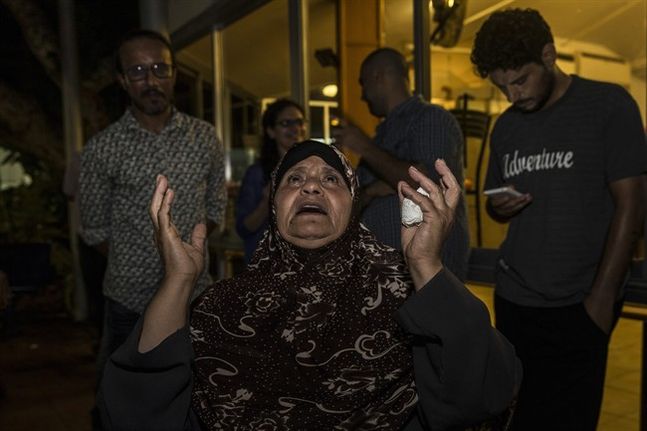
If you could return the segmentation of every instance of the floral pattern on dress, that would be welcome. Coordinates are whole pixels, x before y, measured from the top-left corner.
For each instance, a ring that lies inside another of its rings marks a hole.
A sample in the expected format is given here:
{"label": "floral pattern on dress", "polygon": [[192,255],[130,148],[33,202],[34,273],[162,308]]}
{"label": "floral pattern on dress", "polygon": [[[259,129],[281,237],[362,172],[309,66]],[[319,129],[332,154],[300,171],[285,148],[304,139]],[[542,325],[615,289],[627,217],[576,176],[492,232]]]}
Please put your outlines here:
{"label": "floral pattern on dress", "polygon": [[[359,223],[355,209],[345,232],[326,246],[313,250],[295,247],[281,237],[276,226],[276,210],[272,208],[268,230],[245,272],[233,279],[223,281],[209,289],[193,306],[191,321],[191,331],[196,358],[193,407],[208,429],[226,429],[233,414],[241,415],[237,429],[297,430],[370,429],[399,429],[408,419],[416,404],[412,359],[408,337],[397,324],[394,315],[413,290],[401,253],[377,242],[372,234]],[[242,384],[251,396],[243,401],[222,403],[220,394],[234,393]],[[349,163],[334,149],[343,164],[357,206],[356,182]],[[212,358],[227,362],[236,368],[238,374],[230,377],[223,372],[227,367]]]}

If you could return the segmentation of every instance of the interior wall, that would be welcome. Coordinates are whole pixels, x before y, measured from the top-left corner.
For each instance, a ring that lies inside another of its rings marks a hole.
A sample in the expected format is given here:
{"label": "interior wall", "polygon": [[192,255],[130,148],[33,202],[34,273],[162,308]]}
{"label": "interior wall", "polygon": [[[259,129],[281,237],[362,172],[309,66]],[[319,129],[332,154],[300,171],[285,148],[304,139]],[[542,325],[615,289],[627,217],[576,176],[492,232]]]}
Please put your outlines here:
{"label": "interior wall", "polygon": [[[225,72],[227,81],[248,93],[260,98],[289,96],[289,30],[287,0],[275,0],[268,3],[223,30]],[[308,40],[309,80],[312,91],[320,91],[325,84],[336,83],[337,79],[336,69],[332,67],[322,67],[315,58],[314,53],[316,49],[331,48],[336,52],[336,2],[332,0],[310,0],[309,5]],[[207,81],[211,81],[211,46],[210,35],[206,35],[180,50],[177,54],[178,60],[194,70],[201,72]],[[177,8],[181,0],[173,2]],[[207,7],[213,2],[209,0]]]}
{"label": "interior wall", "polygon": [[322,98],[321,89],[327,84],[338,84],[337,79],[337,69],[331,66],[325,67],[321,66],[315,57],[315,51],[320,49],[331,48],[338,56],[337,40],[336,3],[335,1],[326,0],[326,1],[311,2],[309,11],[308,36],[309,81],[311,90],[311,98],[315,95],[312,92],[318,92],[318,98]]}
{"label": "interior wall", "polygon": [[[433,101],[447,107],[454,106],[443,102],[453,101],[459,95],[466,92],[478,99],[470,103],[477,104],[479,99],[490,101],[489,108],[485,111],[497,113],[509,106],[487,79],[483,80],[475,74],[469,58],[470,50],[465,48],[443,49],[433,47],[431,55],[431,71],[432,95]],[[629,60],[623,59],[620,55],[604,46],[580,41],[556,38],[558,53],[573,56],[573,61],[558,59],[558,66],[567,73],[575,73],[591,79],[599,79],[603,77],[605,81],[614,82],[624,86],[632,95],[640,107],[643,119],[647,118],[647,96],[644,79],[631,74]],[[582,53],[624,60],[624,64],[612,61],[586,59],[586,63],[577,57]]]}

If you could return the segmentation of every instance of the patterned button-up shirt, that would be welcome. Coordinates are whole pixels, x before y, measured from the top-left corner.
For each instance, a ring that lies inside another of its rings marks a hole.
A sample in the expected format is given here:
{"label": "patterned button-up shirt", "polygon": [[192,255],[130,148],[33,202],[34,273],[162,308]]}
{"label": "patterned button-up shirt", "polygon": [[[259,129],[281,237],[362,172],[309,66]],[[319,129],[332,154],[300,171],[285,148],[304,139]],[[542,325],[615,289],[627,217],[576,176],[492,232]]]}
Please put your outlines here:
{"label": "patterned button-up shirt", "polygon": [[[169,122],[158,135],[142,128],[129,110],[116,122],[90,139],[82,154],[80,181],[80,196],[82,235],[87,243],[94,245],[107,241],[109,246],[108,264],[103,287],[104,295],[139,313],[143,311],[160,284],[164,273],[163,266],[154,242],[153,229],[148,212],[148,208],[158,173],[165,175],[175,193],[172,209],[172,218],[183,239],[187,241],[195,224],[209,220],[221,224],[226,206],[225,174],[223,149],[216,137],[214,128],[208,123],[174,110]],[[206,268],[198,282],[196,290],[201,291],[211,282]]]}

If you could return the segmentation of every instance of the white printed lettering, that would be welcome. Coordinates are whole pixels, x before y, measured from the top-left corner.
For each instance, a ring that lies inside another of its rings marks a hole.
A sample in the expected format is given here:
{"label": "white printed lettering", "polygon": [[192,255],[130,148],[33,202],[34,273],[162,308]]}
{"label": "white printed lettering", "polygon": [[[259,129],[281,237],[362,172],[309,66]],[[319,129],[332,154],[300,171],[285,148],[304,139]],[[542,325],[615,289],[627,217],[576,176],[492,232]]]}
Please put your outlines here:
{"label": "white printed lettering", "polygon": [[574,155],[573,151],[560,151],[548,152],[544,147],[540,153],[523,156],[519,156],[519,151],[515,150],[511,156],[509,153],[503,154],[503,175],[505,179],[508,179],[526,172],[555,169],[569,169],[573,167],[574,163]]}

